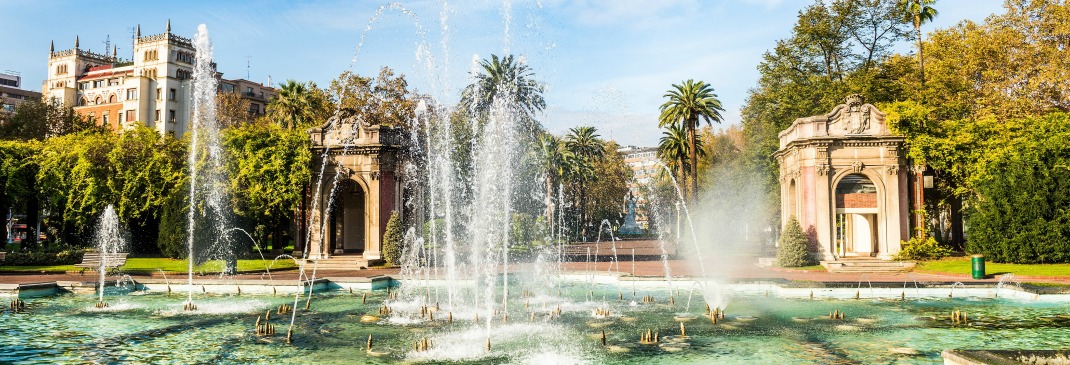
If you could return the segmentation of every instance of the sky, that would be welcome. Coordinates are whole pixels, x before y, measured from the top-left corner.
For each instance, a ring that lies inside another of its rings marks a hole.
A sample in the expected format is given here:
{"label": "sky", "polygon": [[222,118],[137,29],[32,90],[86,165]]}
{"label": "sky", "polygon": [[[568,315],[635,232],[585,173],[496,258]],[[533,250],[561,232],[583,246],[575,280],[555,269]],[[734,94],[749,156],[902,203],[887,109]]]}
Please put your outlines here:
{"label": "sky", "polygon": [[[49,42],[55,41],[57,51],[72,48],[78,35],[81,48],[105,54],[105,40],[118,47],[119,57],[130,58],[132,29],[140,23],[142,36],[163,33],[170,18],[173,33],[192,38],[199,24],[205,24],[214,45],[213,56],[225,78],[242,78],[276,85],[288,79],[312,81],[324,88],[345,69],[364,75],[374,75],[385,65],[406,76],[411,87],[446,103],[456,103],[473,70],[474,60],[511,53],[524,59],[534,72],[534,78],[545,85],[546,110],[540,118],[549,131],[560,134],[577,125],[594,125],[603,137],[613,139],[624,145],[654,146],[661,133],[657,126],[658,109],[671,85],[690,78],[710,83],[726,109],[721,127],[740,123],[739,111],[759,76],[756,68],[764,52],[774,47],[776,40],[789,37],[799,11],[813,1],[801,0],[658,0],[402,1],[394,3],[348,0],[281,1],[277,0],[246,1],[222,0],[148,1],[0,0],[0,72],[14,71],[23,77],[23,88],[38,90],[46,77]],[[990,14],[1002,12],[1002,0],[941,0],[935,5],[941,14],[926,29],[947,28],[965,19],[981,21]],[[910,44],[902,44],[899,51],[911,52]]]}

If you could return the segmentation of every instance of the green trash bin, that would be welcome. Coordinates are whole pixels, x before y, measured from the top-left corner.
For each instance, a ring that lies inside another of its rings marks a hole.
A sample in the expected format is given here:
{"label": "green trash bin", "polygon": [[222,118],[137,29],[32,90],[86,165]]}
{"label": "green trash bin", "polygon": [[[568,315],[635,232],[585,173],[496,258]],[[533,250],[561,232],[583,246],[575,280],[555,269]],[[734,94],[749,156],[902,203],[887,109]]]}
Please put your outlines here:
{"label": "green trash bin", "polygon": [[985,274],[985,265],[984,256],[980,254],[976,254],[971,256],[972,269],[972,279],[984,279],[986,275]]}

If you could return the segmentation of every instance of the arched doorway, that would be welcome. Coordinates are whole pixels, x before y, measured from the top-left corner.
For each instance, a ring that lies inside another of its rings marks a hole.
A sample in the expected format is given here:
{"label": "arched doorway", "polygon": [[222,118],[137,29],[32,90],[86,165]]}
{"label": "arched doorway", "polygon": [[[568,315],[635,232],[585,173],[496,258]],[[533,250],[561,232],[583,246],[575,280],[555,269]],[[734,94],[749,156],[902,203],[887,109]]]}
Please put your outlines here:
{"label": "arched doorway", "polygon": [[836,200],[835,229],[836,252],[838,256],[875,256],[878,252],[878,204],[877,187],[867,176],[860,174],[851,174],[842,178],[835,187]]}
{"label": "arched doorway", "polygon": [[787,211],[791,214],[799,218],[797,195],[797,190],[796,181],[792,179],[788,187],[788,192],[786,200],[788,205]]}
{"label": "arched doorway", "polygon": [[365,224],[366,220],[365,207],[366,200],[364,190],[358,183],[351,179],[346,179],[339,183],[334,201],[331,207],[330,228],[328,239],[332,254],[355,253],[362,253],[365,249]]}

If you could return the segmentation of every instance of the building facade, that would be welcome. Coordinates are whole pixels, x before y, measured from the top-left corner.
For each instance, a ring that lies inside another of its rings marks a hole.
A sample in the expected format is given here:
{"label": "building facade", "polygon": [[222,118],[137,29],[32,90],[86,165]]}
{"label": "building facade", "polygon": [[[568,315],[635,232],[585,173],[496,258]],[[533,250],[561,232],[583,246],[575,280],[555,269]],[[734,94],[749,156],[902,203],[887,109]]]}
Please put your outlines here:
{"label": "building facade", "polygon": [[[120,60],[113,48],[110,56],[81,48],[76,36],[73,49],[56,51],[54,45],[50,47],[47,78],[42,87],[43,96],[73,107],[77,113],[91,117],[99,124],[118,130],[143,125],[156,130],[163,135],[180,137],[189,130],[189,123],[192,113],[192,79],[196,53],[191,40],[172,33],[169,20],[164,33],[142,36],[140,24],[135,33],[133,60]],[[244,80],[220,80],[220,88],[243,88],[250,91],[241,95],[250,102],[250,114],[262,115],[267,103],[274,95],[274,89]]]}
{"label": "building facade", "polygon": [[909,238],[909,192],[907,163],[901,150],[905,137],[893,135],[885,124],[885,116],[871,104],[865,104],[861,96],[852,95],[828,114],[796,119],[788,128],[779,134],[780,148],[774,155],[779,163],[780,173],[782,226],[792,216],[797,217],[804,230],[808,232],[818,245],[818,254],[822,260],[833,261],[843,257],[875,257],[887,260],[900,251],[900,241]]}
{"label": "building facade", "polygon": [[0,121],[3,121],[8,116],[14,113],[16,107],[23,102],[31,100],[41,100],[41,93],[22,89],[20,76],[2,73],[0,73]]}
{"label": "building facade", "polygon": [[633,172],[633,179],[628,182],[629,189],[632,195],[635,199],[635,203],[637,207],[635,214],[635,221],[639,228],[650,231],[648,215],[646,208],[647,204],[646,190],[654,184],[659,173],[663,168],[660,161],[657,156],[657,147],[646,147],[628,146],[617,149],[622,156],[625,162]]}

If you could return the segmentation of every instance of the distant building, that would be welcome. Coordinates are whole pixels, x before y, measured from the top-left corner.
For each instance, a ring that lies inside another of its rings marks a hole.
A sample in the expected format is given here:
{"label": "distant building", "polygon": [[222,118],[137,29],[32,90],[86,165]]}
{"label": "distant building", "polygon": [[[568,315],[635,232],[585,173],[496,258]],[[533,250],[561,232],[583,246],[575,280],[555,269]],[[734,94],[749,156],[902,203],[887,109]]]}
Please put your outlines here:
{"label": "distant building", "polygon": [[4,120],[9,115],[14,113],[16,106],[21,103],[30,100],[41,100],[41,93],[33,91],[21,89],[21,76],[15,75],[0,73],[0,121]]}
{"label": "distant building", "polygon": [[277,92],[273,87],[259,83],[243,79],[228,80],[224,79],[219,82],[220,92],[232,92],[239,93],[243,99],[249,102],[249,114],[254,117],[262,116],[266,114],[266,109],[269,102],[276,96]]}
{"label": "distant building", "polygon": [[625,162],[632,170],[634,179],[629,182],[629,188],[631,192],[636,198],[638,206],[635,221],[643,229],[649,230],[649,221],[645,207],[647,206],[647,198],[644,193],[654,183],[658,173],[662,169],[659,158],[658,160],[656,147],[646,147],[628,146],[617,149],[622,155]]}
{"label": "distant building", "polygon": [[[41,87],[44,96],[74,107],[76,112],[94,118],[98,124],[107,126],[115,130],[132,127],[139,124],[155,129],[161,134],[179,137],[188,130],[191,113],[192,78],[196,54],[191,39],[172,34],[169,20],[163,34],[141,36],[140,24],[136,29],[133,60],[122,60],[117,57],[115,48],[110,56],[79,48],[79,41],[77,35],[73,49],[56,51],[53,43],[49,51],[48,78]],[[219,84],[221,89],[240,87],[251,91],[241,96],[251,102],[250,112],[260,116],[269,99],[274,96],[274,89],[244,80],[221,80]]]}

